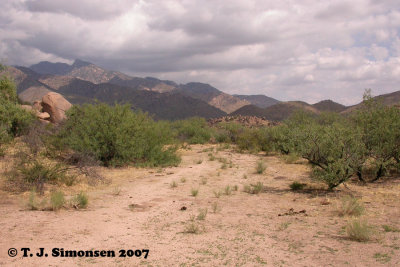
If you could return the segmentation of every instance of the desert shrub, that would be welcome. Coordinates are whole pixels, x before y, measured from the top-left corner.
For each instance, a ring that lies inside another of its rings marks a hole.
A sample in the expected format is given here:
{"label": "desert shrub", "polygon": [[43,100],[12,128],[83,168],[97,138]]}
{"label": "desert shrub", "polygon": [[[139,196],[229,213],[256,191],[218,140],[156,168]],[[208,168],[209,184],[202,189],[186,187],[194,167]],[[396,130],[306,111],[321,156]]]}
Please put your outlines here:
{"label": "desert shrub", "polygon": [[256,172],[257,174],[261,174],[264,173],[265,169],[266,171],[266,166],[264,161],[260,160],[258,162],[257,160],[256,168]]}
{"label": "desert shrub", "polygon": [[183,142],[186,142],[190,144],[203,144],[209,142],[212,135],[212,129],[208,126],[206,120],[203,118],[195,117],[193,118],[176,121],[171,124],[172,129],[176,138]]}
{"label": "desert shrub", "polygon": [[63,183],[71,186],[75,180],[75,176],[67,174],[68,167],[60,163],[54,163],[20,151],[16,156],[16,158],[12,165],[11,171],[6,172],[8,188],[11,190],[24,191],[34,189],[41,193],[43,192],[45,183],[56,184]]}
{"label": "desert shrub", "polygon": [[60,209],[61,208],[62,208],[65,203],[65,199],[64,194],[62,191],[54,191],[56,192],[52,192],[50,196],[50,201],[51,209],[55,211]]}
{"label": "desert shrub", "polygon": [[241,124],[233,122],[222,122],[217,125],[216,124],[215,138],[217,142],[222,143],[237,143],[237,139],[238,137],[244,130],[245,129]]}
{"label": "desert shrub", "polygon": [[297,181],[294,182],[289,185],[289,186],[292,191],[296,191],[303,190],[303,189],[306,185],[307,184],[297,182]]}
{"label": "desert shrub", "polygon": [[348,223],[346,227],[346,231],[349,238],[352,240],[360,242],[365,242],[370,240],[374,233],[373,229],[366,221],[359,219],[354,219]]}
{"label": "desert shrub", "polygon": [[6,76],[2,76],[4,77],[0,77],[0,145],[5,143],[14,137],[18,136],[26,132],[30,125],[34,120],[33,114],[24,110],[19,107],[18,102],[15,84],[11,79]]}
{"label": "desert shrub", "polygon": [[270,141],[269,136],[266,132],[265,128],[245,128],[239,133],[238,133],[235,139],[239,150],[247,150],[253,152],[265,151],[269,151],[271,146],[271,142]]}
{"label": "desert shrub", "polygon": [[338,209],[338,212],[340,216],[346,216],[344,215],[351,216],[360,216],[362,215],[364,211],[364,207],[360,204],[357,198],[347,196],[342,199],[341,204]]}
{"label": "desert shrub", "polygon": [[89,200],[88,202],[88,197],[86,193],[82,192],[81,192],[75,196],[72,201],[74,207],[77,208],[83,208],[83,209],[87,207]]}
{"label": "desert shrub", "polygon": [[[400,128],[400,110],[393,106],[385,106],[378,100],[371,97],[370,92],[367,91],[364,95],[364,99],[362,107],[358,110],[352,118],[355,124],[359,126],[362,130],[363,135],[362,140],[366,148],[366,153],[369,158],[372,159],[371,163],[375,170],[375,176],[371,181],[375,181],[387,173],[388,169],[394,167],[400,170],[400,133],[398,129]],[[362,179],[362,170],[360,169],[358,174],[360,179]]]}
{"label": "desert shrub", "polygon": [[288,136],[291,138],[290,144],[291,150],[308,160],[313,167],[313,177],[326,183],[331,190],[340,184],[348,180],[365,162],[365,147],[361,139],[362,135],[360,128],[354,126],[347,121],[330,116],[319,122],[315,117],[311,117],[306,114],[297,114],[288,121],[287,125],[291,128]]}
{"label": "desert shrub", "polygon": [[156,123],[146,114],[139,112],[133,112],[128,105],[120,105],[110,106],[106,104],[86,104],[82,106],[73,106],[67,113],[68,118],[57,135],[53,140],[52,144],[60,149],[65,149],[69,148],[81,153],[85,153],[100,161],[106,166],[119,166],[130,163],[137,165],[158,166],[176,164],[180,161],[175,153],[176,146],[165,146],[173,140],[170,131],[166,130],[164,126]]}

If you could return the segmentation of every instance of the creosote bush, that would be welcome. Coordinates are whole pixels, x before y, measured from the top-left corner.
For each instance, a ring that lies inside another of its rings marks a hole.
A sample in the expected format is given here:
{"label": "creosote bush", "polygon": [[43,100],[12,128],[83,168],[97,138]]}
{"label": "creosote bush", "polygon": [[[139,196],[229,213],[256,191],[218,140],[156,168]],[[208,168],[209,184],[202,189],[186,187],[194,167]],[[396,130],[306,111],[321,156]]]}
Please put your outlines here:
{"label": "creosote bush", "polygon": [[67,113],[68,118],[55,138],[52,142],[54,146],[64,150],[69,148],[81,153],[87,153],[103,163],[106,166],[120,166],[131,163],[140,166],[159,166],[174,165],[178,163],[179,159],[175,152],[178,147],[167,144],[172,143],[172,137],[169,129],[163,124],[159,124],[153,121],[147,114],[139,112],[133,112],[128,105],[120,105],[110,106],[106,104],[87,104],[80,106],[73,106]]}

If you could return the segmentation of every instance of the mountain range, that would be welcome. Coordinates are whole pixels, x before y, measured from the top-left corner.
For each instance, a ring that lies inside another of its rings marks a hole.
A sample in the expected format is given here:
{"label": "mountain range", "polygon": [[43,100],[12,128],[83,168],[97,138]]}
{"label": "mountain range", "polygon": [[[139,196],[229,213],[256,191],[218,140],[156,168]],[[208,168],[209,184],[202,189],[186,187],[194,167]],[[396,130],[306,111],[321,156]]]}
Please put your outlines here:
{"label": "mountain range", "polygon": [[[174,120],[197,116],[208,118],[217,118],[229,114],[261,117],[274,121],[281,121],[297,110],[304,110],[314,113],[326,111],[346,113],[357,108],[358,105],[347,107],[329,100],[325,100],[312,105],[299,101],[282,102],[273,98],[263,95],[229,95],[208,84],[196,82],[192,82],[185,84],[179,84],[173,81],[163,80],[152,77],[134,77],[118,71],[110,71],[91,63],[76,59],[72,65],[64,63],[53,63],[44,61],[29,67],[18,66],[8,67],[8,71],[16,82],[18,95],[22,101],[31,103],[39,99],[47,93],[52,91],[60,93],[73,104],[92,103],[96,100],[110,104],[119,103],[126,103],[131,105],[133,109],[139,109],[149,113],[156,119],[163,119]],[[400,103],[400,91],[385,95],[378,96],[384,104],[391,105]]]}

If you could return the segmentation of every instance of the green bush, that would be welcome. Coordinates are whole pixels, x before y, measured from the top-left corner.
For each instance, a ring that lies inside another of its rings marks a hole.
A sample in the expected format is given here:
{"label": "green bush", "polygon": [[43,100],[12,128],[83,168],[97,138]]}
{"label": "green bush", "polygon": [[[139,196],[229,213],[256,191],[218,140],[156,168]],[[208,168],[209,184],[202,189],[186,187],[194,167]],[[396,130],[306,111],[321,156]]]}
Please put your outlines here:
{"label": "green bush", "polygon": [[241,150],[247,150],[252,152],[267,151],[271,150],[271,144],[269,136],[267,132],[266,128],[245,128],[240,132],[238,133],[235,139],[236,139],[236,143],[240,151]]}
{"label": "green bush", "polygon": [[190,144],[203,144],[209,142],[212,135],[212,129],[208,126],[206,120],[203,118],[196,117],[177,121],[171,123],[171,127],[173,131],[176,138],[182,142],[186,142]]}
{"label": "green bush", "polygon": [[215,138],[217,142],[222,143],[237,143],[237,139],[239,135],[243,132],[245,128],[241,124],[233,122],[220,122],[216,127],[215,134]]}
{"label": "green bush", "polygon": [[294,182],[289,185],[289,186],[292,191],[296,191],[303,190],[306,185],[306,184],[295,181]]}
{"label": "green bush", "polygon": [[347,121],[338,117],[329,114],[319,117],[313,117],[303,113],[298,113],[291,117],[282,128],[285,132],[284,134],[280,133],[279,147],[285,153],[290,153],[294,152],[306,159],[313,165],[313,177],[326,183],[331,190],[340,184],[348,180],[365,162],[365,147],[362,141],[362,133],[360,129]]}
{"label": "green bush", "polygon": [[[368,91],[364,96],[363,106],[355,114],[352,118],[355,124],[359,126],[362,130],[363,136],[362,140],[366,148],[366,154],[368,158],[372,159],[371,163],[375,170],[375,176],[371,181],[376,181],[382,176],[386,174],[388,169],[393,168],[400,170],[400,110],[393,106],[385,106],[378,100],[372,98]],[[360,169],[358,174],[360,179],[362,180],[362,170]]]}
{"label": "green bush", "polygon": [[59,149],[64,149],[69,148],[79,152],[88,154],[100,161],[106,166],[119,166],[131,163],[141,166],[161,166],[177,164],[180,160],[176,154],[176,146],[166,146],[172,142],[172,136],[165,124],[159,124],[155,122],[146,114],[139,112],[133,112],[128,105],[120,105],[110,106],[106,104],[87,104],[80,106],[73,106],[67,113],[68,118],[51,144]]}
{"label": "green bush", "polygon": [[4,77],[0,77],[0,145],[5,143],[9,141],[14,137],[18,136],[26,132],[29,127],[34,120],[34,115],[24,110],[19,107],[15,84],[11,79],[6,76],[2,76]]}

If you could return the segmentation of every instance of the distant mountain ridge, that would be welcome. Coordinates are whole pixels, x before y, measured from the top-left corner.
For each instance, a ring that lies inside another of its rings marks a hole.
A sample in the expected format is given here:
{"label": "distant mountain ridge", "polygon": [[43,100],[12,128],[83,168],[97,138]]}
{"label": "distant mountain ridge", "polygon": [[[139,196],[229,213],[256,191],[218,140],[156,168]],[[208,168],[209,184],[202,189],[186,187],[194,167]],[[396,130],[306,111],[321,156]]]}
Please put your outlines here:
{"label": "distant mountain ridge", "polygon": [[226,113],[200,100],[185,96],[178,93],[161,93],[153,91],[140,90],[108,83],[104,83],[96,84],[92,82],[69,76],[54,75],[48,74],[38,74],[29,69],[22,67],[9,67],[8,71],[14,78],[18,86],[19,96],[22,101],[33,102],[40,99],[47,93],[52,91],[60,93],[68,99],[72,104],[93,103],[96,99],[109,104],[120,103],[128,103],[135,109],[140,109],[150,113],[157,119],[166,119],[171,120],[182,119],[195,116],[207,118],[215,118],[225,116]]}
{"label": "distant mountain ridge", "polygon": [[[144,78],[134,77],[115,71],[109,71],[89,62],[76,59],[72,65],[61,63],[41,62],[30,67],[31,69],[40,74],[45,74],[69,76],[84,80],[89,81],[95,84],[106,83],[133,88],[139,90],[155,91],[160,93],[175,92],[197,99],[201,100],[227,113],[229,113],[243,106],[250,104],[249,102],[223,92],[207,84],[201,83],[190,83],[182,85],[179,85],[171,81],[165,81],[150,77]],[[210,87],[212,92],[214,93],[210,94]]]}

